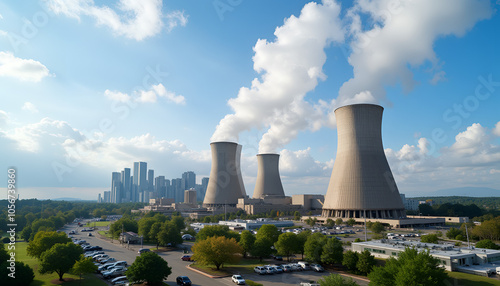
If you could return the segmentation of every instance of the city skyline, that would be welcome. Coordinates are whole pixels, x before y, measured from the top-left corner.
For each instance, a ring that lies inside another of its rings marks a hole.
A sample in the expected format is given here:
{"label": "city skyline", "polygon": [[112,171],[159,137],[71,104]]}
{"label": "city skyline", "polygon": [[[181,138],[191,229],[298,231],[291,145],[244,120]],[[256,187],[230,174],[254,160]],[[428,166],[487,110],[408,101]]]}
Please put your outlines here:
{"label": "city skyline", "polygon": [[242,144],[241,169],[247,195],[252,196],[257,176],[257,153],[280,153],[279,169],[285,194],[326,194],[338,144],[334,109],[350,103],[375,103],[385,107],[382,134],[384,151],[400,191],[410,197],[429,194],[437,190],[467,187],[499,189],[500,183],[500,61],[498,31],[500,21],[498,0],[399,1],[395,6],[390,0],[341,2],[332,0],[316,1],[210,1],[206,2],[149,0],[141,1],[42,1],[0,3],[0,84],[3,88],[0,110],[0,154],[2,169],[17,168],[19,197],[44,199],[66,197],[95,200],[97,194],[112,188],[109,175],[113,171],[131,168],[130,176],[145,180],[148,170],[134,175],[130,162],[148,162],[157,174],[174,179],[180,170],[191,170],[200,177],[209,177],[211,162],[210,142],[226,140]]}

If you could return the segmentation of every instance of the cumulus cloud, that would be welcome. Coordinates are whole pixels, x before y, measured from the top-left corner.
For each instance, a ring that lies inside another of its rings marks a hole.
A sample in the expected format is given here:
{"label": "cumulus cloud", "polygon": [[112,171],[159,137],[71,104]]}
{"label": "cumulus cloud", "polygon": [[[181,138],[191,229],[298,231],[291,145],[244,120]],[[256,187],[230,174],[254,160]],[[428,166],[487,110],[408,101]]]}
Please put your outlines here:
{"label": "cumulus cloud", "polygon": [[333,167],[332,162],[323,163],[315,160],[310,153],[311,148],[306,148],[308,149],[294,151],[283,149],[280,153],[280,174],[287,176],[329,176]]}
{"label": "cumulus cloud", "polygon": [[[162,0],[145,0],[141,1],[125,0],[120,0],[115,9],[105,6],[96,6],[93,0],[45,0],[49,7],[55,14],[62,14],[80,20],[80,16],[89,16],[95,18],[97,25],[105,26],[109,28],[119,35],[139,41],[157,35],[161,31],[163,27],[169,32],[174,28],[178,26],[186,26],[188,17],[181,11],[174,11],[170,12],[165,15],[162,14]],[[163,19],[167,21],[165,26]]]}
{"label": "cumulus cloud", "polygon": [[493,134],[500,137],[500,121],[498,122],[497,122],[493,130]]}
{"label": "cumulus cloud", "polygon": [[22,105],[22,110],[28,111],[32,113],[38,113],[38,110],[35,105],[30,102],[25,102],[23,106]]}
{"label": "cumulus cloud", "polygon": [[7,122],[9,118],[8,114],[5,111],[1,110],[0,111],[0,128],[4,128],[2,127],[6,126]]}
{"label": "cumulus cloud", "polygon": [[[430,0],[414,1],[410,0],[398,1],[386,0],[378,1],[365,0],[357,1],[347,13],[350,23],[349,30],[352,37],[351,46],[352,52],[348,59],[353,68],[354,76],[341,86],[337,102],[339,106],[355,103],[359,103],[358,94],[370,92],[372,97],[368,102],[385,100],[385,86],[401,83],[405,92],[411,91],[416,84],[411,68],[429,62],[435,67],[439,67],[439,60],[433,49],[434,43],[438,37],[451,35],[462,36],[479,21],[491,17],[492,11],[489,1],[447,0],[438,2]],[[435,73],[430,83],[435,83],[444,79],[445,73],[437,68],[433,68]],[[367,29],[363,29],[368,23],[374,23]],[[362,21],[362,15],[367,15],[366,20]]]}
{"label": "cumulus cloud", "polygon": [[185,100],[184,96],[175,94],[177,93],[169,91],[161,84],[151,86],[149,90],[140,90],[134,91],[135,96],[131,96],[125,93],[120,92],[116,91],[106,90],[104,93],[105,97],[113,101],[122,102],[131,102],[131,101],[143,103],[156,103],[159,98],[164,98],[168,101],[177,104],[181,105],[185,104]]}
{"label": "cumulus cloud", "polygon": [[420,138],[417,145],[406,144],[399,150],[393,150],[389,148],[385,150],[386,155],[401,192],[404,192],[406,188],[416,191],[442,189],[463,186],[463,184],[491,187],[495,187],[500,181],[491,176],[500,168],[500,145],[495,144],[493,134],[495,130],[489,130],[478,123],[474,123],[464,131],[457,134],[454,143],[439,150],[431,149],[429,140],[425,138]]}
{"label": "cumulus cloud", "polygon": [[[132,167],[134,161],[146,161],[159,174],[174,178],[181,175],[182,170],[194,170],[199,176],[208,175],[210,166],[211,154],[209,150],[196,151],[190,149],[182,142],[178,140],[161,140],[150,134],[144,134],[130,138],[120,137],[110,137],[106,134],[89,134],[83,130],[74,129],[68,122],[45,118],[39,122],[0,132],[0,145],[5,146],[0,151],[0,155],[6,169],[10,164],[22,170],[25,178],[31,178],[22,181],[26,184],[33,184],[37,187],[65,186],[80,187],[109,187],[109,177],[112,171],[118,171],[126,167]],[[0,121],[4,114],[0,111]]]}
{"label": "cumulus cloud", "polygon": [[254,128],[270,128],[259,145],[259,152],[275,152],[277,148],[286,144],[295,137],[298,131],[307,128],[315,129],[322,125],[318,121],[324,120],[324,109],[327,103],[310,104],[304,100],[305,95],[316,87],[319,81],[327,78],[322,70],[326,57],[324,50],[331,42],[343,42],[344,34],[339,17],[340,6],[333,1],[329,0],[321,4],[309,3],[304,6],[299,17],[292,16],[286,19],[283,26],[276,28],[275,33],[276,38],[273,43],[263,39],[259,39],[253,49],[255,53],[253,58],[255,71],[262,74],[261,78],[253,80],[250,88],[244,87],[240,89],[237,97],[229,100],[228,104],[235,113],[226,115],[219,123],[211,139],[213,141],[237,141],[240,132]]}
{"label": "cumulus cloud", "polygon": [[0,52],[0,76],[6,76],[16,78],[23,81],[39,82],[45,77],[50,76],[48,68],[38,61],[31,59],[23,59],[15,57],[12,53],[8,52]]}

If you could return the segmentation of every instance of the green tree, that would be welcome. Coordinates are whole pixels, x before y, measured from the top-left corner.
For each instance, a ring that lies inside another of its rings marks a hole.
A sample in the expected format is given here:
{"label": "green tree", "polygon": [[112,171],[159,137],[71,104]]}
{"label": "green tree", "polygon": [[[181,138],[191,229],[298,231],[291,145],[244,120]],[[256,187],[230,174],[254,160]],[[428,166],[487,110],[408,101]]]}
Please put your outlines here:
{"label": "green tree", "polygon": [[317,218],[312,218],[310,217],[306,219],[305,222],[308,225],[312,227],[313,226],[317,223]]}
{"label": "green tree", "polygon": [[136,258],[135,260],[125,273],[129,281],[133,281],[137,283],[141,283],[145,282],[149,285],[163,285],[162,281],[166,279],[172,273],[171,269],[166,261],[157,254],[153,252],[145,252]]}
{"label": "green tree", "polygon": [[356,220],[352,218],[351,218],[347,220],[346,223],[347,225],[353,227],[356,222]]}
{"label": "green tree", "polygon": [[342,242],[339,240],[335,238],[329,238],[326,243],[323,247],[321,257],[321,262],[325,264],[327,264],[342,263],[343,259],[343,249]]}
{"label": "green tree", "polygon": [[497,250],[500,249],[500,247],[496,244],[490,240],[486,239],[487,240],[482,240],[477,242],[475,245],[476,248],[480,248],[493,249]]}
{"label": "green tree", "polygon": [[297,252],[298,239],[296,234],[292,232],[287,232],[279,235],[278,241],[274,244],[274,246],[278,253],[286,257],[289,262],[289,257],[293,254]]}
{"label": "green tree", "polygon": [[243,252],[243,257],[245,257],[246,259],[247,254],[253,247],[256,239],[252,232],[248,230],[244,230],[241,234],[239,244],[242,248]]}
{"label": "green tree", "polygon": [[183,231],[186,227],[184,218],[181,216],[173,216],[171,220],[171,222],[173,222],[179,230]]}
{"label": "green tree", "polygon": [[253,247],[250,251],[251,255],[259,258],[261,262],[263,258],[269,257],[272,253],[273,251],[271,247],[273,245],[271,241],[269,239],[265,238],[260,238],[262,239],[256,239],[256,240]]}
{"label": "green tree", "polygon": [[446,233],[446,237],[448,237],[450,239],[455,239],[456,236],[460,234],[463,234],[461,233],[463,232],[458,229],[453,227],[449,229]]}
{"label": "green tree", "polygon": [[304,249],[304,253],[307,260],[319,263],[321,262],[321,257],[323,250],[323,246],[326,244],[327,240],[326,236],[318,232],[317,232],[308,237],[305,243]]}
{"label": "green tree", "polygon": [[94,263],[93,259],[90,257],[85,257],[81,255],[79,260],[77,261],[76,262],[71,270],[71,274],[72,273],[79,275],[80,280],[83,274],[87,274],[91,273],[96,272],[98,268]]}
{"label": "green tree", "polygon": [[11,272],[9,269],[10,263],[4,260],[0,260],[1,261],[0,266],[0,277],[2,277],[2,286],[23,286],[30,285],[34,278],[35,277],[33,269],[28,265],[22,262],[18,261],[15,262],[15,274],[14,278],[8,276]]}
{"label": "green tree", "polygon": [[36,258],[40,258],[43,252],[47,251],[51,248],[56,244],[60,244],[60,243],[64,244],[72,241],[67,237],[66,233],[62,232],[58,232],[52,231],[48,232],[44,231],[39,231],[34,237],[32,241],[30,241],[27,247],[27,253],[28,255]]}
{"label": "green tree", "polygon": [[228,226],[222,225],[212,225],[210,226],[206,226],[201,229],[196,236],[197,241],[198,240],[203,240],[209,238],[207,237],[219,236],[223,236],[227,238],[235,238],[238,242],[239,238],[239,234],[233,231],[230,231]]}
{"label": "green tree", "polygon": [[122,233],[122,228],[124,232],[133,232],[137,233],[138,231],[138,222],[135,220],[129,217],[122,217],[122,218],[113,223],[109,226],[109,233],[115,238],[119,237],[120,233]]}
{"label": "green tree", "polygon": [[308,237],[311,235],[311,231],[310,230],[306,230],[304,231],[303,231],[298,234],[297,235],[298,242],[297,247],[297,252],[301,254],[302,258],[303,259],[304,259],[305,245],[306,242]]}
{"label": "green tree", "polygon": [[225,263],[237,263],[241,256],[237,255],[243,251],[241,247],[234,238],[229,239],[223,236],[218,237],[210,237],[204,240],[199,241],[194,244],[192,248],[193,253],[193,259],[198,263],[202,265],[214,265],[218,271]]}
{"label": "green tree", "polygon": [[152,239],[152,237],[150,237],[150,230],[152,226],[156,221],[153,217],[142,217],[138,222],[138,233],[144,237],[142,238],[146,241],[151,241]]}
{"label": "green tree", "polygon": [[149,231],[148,236],[149,236],[151,241],[155,243],[158,250],[160,242],[158,234],[161,232],[163,224],[161,222],[157,221],[151,227]]}
{"label": "green tree", "polygon": [[301,217],[301,215],[299,211],[295,211],[294,214],[294,220],[296,221],[300,221]]}
{"label": "green tree", "polygon": [[70,270],[83,252],[81,247],[71,242],[65,243],[67,244],[58,243],[51,247],[50,249],[43,252],[40,258],[39,271],[41,274],[50,273],[56,272],[59,277],[59,281],[64,281],[62,277],[66,273]]}
{"label": "green tree", "polygon": [[[376,223],[372,223],[369,228],[373,233],[379,234],[383,231],[385,230],[385,226],[382,223],[378,222],[374,222]],[[367,225],[368,227],[368,224]]]}
{"label": "green tree", "polygon": [[26,225],[28,226],[25,226],[21,232],[21,238],[25,240],[27,242],[28,242],[31,236],[32,232],[31,226],[30,225]]}
{"label": "green tree", "polygon": [[351,250],[347,250],[343,255],[343,259],[342,264],[343,265],[348,268],[348,270],[353,272],[357,270],[357,267],[356,267],[358,260],[358,253]]}
{"label": "green tree", "polygon": [[426,243],[434,243],[434,244],[438,243],[438,236],[435,234],[427,234],[429,235],[425,235],[421,236],[421,242]]}
{"label": "green tree", "polygon": [[278,241],[279,236],[281,233],[275,225],[267,224],[263,224],[258,230],[256,235],[256,239],[258,240],[262,238],[266,238],[270,240],[272,245],[273,244]]}
{"label": "green tree", "polygon": [[339,219],[336,219],[335,224],[338,225],[342,225],[343,224],[343,220],[341,218],[337,218]]}
{"label": "green tree", "polygon": [[358,284],[351,278],[343,278],[341,275],[337,274],[332,274],[328,276],[324,276],[322,279],[318,280],[319,285],[322,286],[357,286]]}
{"label": "green tree", "polygon": [[445,281],[448,277],[443,267],[440,267],[440,263],[439,259],[432,257],[428,251],[419,252],[413,248],[406,248],[404,252],[399,253],[397,259],[391,257],[386,263],[385,267],[375,267],[368,277],[371,280],[369,285],[386,286],[396,286],[419,285],[426,286],[443,285]]}
{"label": "green tree", "polygon": [[157,236],[159,244],[165,246],[169,243],[173,246],[180,244],[183,242],[182,237],[179,230],[178,230],[176,225],[172,222],[164,222],[161,229]]}
{"label": "green tree", "polygon": [[376,263],[375,258],[368,250],[365,250],[359,254],[358,257],[358,261],[356,265],[357,270],[361,273],[365,275],[366,275],[371,272]]}
{"label": "green tree", "polygon": [[331,219],[329,217],[326,221],[325,225],[328,227],[333,227],[335,226],[335,222]]}

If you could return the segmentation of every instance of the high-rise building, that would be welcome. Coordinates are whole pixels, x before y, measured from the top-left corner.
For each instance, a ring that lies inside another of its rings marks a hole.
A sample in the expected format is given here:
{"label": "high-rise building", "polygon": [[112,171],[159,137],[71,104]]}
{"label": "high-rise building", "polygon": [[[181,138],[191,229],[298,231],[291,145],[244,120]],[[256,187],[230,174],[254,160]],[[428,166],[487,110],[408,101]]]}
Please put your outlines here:
{"label": "high-rise building", "polygon": [[197,185],[197,189],[196,187],[197,193],[197,201],[201,201],[203,202],[206,192],[208,186],[209,178],[207,177],[203,177],[201,181],[201,185]]}
{"label": "high-rise building", "polygon": [[149,191],[154,191],[154,171],[153,169],[149,169],[148,172],[148,179],[147,177],[148,183],[148,187]]}
{"label": "high-rise building", "polygon": [[111,192],[111,202],[114,203],[121,203],[121,173],[119,172],[112,172]]}
{"label": "high-rise building", "polygon": [[145,162],[134,162],[133,186],[134,188],[134,200],[132,201],[137,201],[144,202],[144,190],[148,190],[147,177],[147,163]]}
{"label": "high-rise building", "polygon": [[183,202],[184,196],[184,189],[182,186],[182,179],[180,178],[175,178],[177,179],[172,179],[172,191],[175,202]]}
{"label": "high-rise building", "polygon": [[195,188],[196,184],[196,175],[194,172],[190,171],[186,172],[185,171],[182,175],[182,188],[184,188],[184,190],[188,190],[192,188]]}
{"label": "high-rise building", "polygon": [[196,194],[196,190],[194,188],[190,188],[192,189],[186,190],[184,192],[184,203],[193,205],[195,206],[197,202]]}
{"label": "high-rise building", "polygon": [[159,176],[155,178],[155,182],[154,186],[155,192],[156,193],[158,198],[161,198],[166,197],[166,191],[165,176]]}
{"label": "high-rise building", "polygon": [[98,203],[102,203],[103,202],[102,197],[100,192],[98,195]]}
{"label": "high-rise building", "polygon": [[110,202],[111,192],[109,191],[104,191],[103,194],[103,201],[106,203],[110,203],[111,201]]}
{"label": "high-rise building", "polygon": [[130,168],[123,168],[125,169],[121,172],[122,192],[122,197],[121,195],[122,202],[126,202],[130,201],[131,195],[131,178],[130,174],[131,170]]}

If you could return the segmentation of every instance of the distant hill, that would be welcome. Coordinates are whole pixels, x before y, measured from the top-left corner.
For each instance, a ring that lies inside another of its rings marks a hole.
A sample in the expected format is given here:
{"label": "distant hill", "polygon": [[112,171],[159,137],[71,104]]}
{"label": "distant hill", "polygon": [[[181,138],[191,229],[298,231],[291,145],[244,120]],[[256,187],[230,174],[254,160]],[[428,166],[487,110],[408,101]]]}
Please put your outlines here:
{"label": "distant hill", "polygon": [[500,190],[491,188],[481,187],[460,187],[462,188],[457,188],[443,189],[428,193],[426,193],[425,197],[451,196],[455,196],[478,197],[500,197]]}

